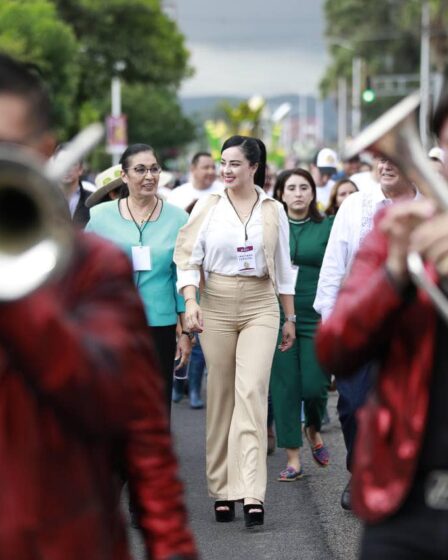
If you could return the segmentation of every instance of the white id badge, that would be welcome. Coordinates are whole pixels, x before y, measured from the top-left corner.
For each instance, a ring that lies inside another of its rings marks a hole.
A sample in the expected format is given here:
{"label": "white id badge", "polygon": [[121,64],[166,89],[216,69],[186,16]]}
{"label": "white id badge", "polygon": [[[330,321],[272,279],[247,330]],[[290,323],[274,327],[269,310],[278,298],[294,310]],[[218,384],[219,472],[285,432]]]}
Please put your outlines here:
{"label": "white id badge", "polygon": [[151,271],[151,255],[149,246],[132,246],[132,259],[133,267],[134,271]]}
{"label": "white id badge", "polygon": [[249,245],[250,246],[238,247],[236,248],[238,268],[238,272],[243,271],[255,270],[255,252],[253,246]]}

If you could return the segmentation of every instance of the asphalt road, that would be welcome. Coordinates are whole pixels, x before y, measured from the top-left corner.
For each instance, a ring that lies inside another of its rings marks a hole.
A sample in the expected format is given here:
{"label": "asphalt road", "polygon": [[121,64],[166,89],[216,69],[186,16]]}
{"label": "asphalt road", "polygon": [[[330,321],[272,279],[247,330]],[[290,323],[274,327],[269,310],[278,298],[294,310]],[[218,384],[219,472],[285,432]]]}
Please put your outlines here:
{"label": "asphalt road", "polygon": [[[355,560],[361,531],[360,524],[351,513],[343,511],[339,504],[341,492],[347,480],[345,468],[345,450],[336,414],[336,396],[332,394],[329,402],[330,424],[324,427],[323,434],[331,454],[331,465],[324,469],[314,463],[307,445],[303,448],[301,456],[305,475],[302,479],[289,483],[276,482],[277,473],[284,467],[285,458],[283,450],[277,449],[273,456],[268,457],[268,484],[266,500],[265,526],[261,529],[247,531],[244,527],[242,507],[237,505],[237,517],[234,523],[218,524],[214,521],[213,502],[207,497],[205,475],[204,442],[205,412],[191,410],[186,399],[173,407],[172,417],[175,440],[185,486],[191,523],[203,560]],[[146,557],[136,531],[130,530],[134,560],[142,560]]]}

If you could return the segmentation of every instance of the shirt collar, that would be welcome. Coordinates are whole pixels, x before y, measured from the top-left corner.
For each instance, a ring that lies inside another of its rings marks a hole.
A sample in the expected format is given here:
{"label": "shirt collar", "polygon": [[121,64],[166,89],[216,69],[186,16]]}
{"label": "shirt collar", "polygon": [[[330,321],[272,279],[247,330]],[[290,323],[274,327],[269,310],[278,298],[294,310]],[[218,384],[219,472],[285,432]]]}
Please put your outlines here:
{"label": "shirt collar", "polygon": [[[377,209],[387,206],[392,204],[392,200],[386,197],[380,186],[374,189],[373,195],[373,201]],[[416,188],[415,193],[413,200],[419,200],[422,196],[420,192]]]}

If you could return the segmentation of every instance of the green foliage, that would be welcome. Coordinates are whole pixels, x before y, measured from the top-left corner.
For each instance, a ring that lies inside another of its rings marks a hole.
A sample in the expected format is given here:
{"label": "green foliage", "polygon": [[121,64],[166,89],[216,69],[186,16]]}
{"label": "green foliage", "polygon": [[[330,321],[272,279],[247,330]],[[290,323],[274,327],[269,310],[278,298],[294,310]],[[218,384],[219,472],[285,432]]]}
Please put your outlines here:
{"label": "green foliage", "polygon": [[[0,0],[0,50],[39,67],[52,95],[57,129],[60,139],[67,139],[91,122],[104,120],[110,109],[110,87],[112,75],[119,74],[123,85],[122,96],[123,111],[128,115],[130,141],[149,141],[163,153],[181,146],[195,138],[195,127],[182,113],[174,92],[183,79],[191,74],[184,39],[174,22],[165,15],[158,0]],[[99,148],[94,157],[102,157]]]}
{"label": "green foliage", "polygon": [[[370,0],[325,0],[325,11],[327,24],[326,33],[331,57],[331,61],[321,82],[321,91],[324,96],[336,90],[338,77],[344,76],[351,80],[352,74],[352,60],[354,56],[361,57],[364,62],[364,78],[381,74],[418,74],[420,58],[421,17],[422,5],[421,0],[378,0],[374,3]],[[431,16],[431,36],[432,62],[438,72],[445,73],[448,56],[448,12],[445,0],[430,0]],[[394,98],[377,98],[363,109],[364,121],[370,121],[398,100]]]}
{"label": "green foliage", "polygon": [[193,123],[183,115],[175,93],[171,88],[159,88],[142,84],[134,84],[123,87],[123,112],[128,116],[128,139],[129,143],[141,142],[150,144],[155,148],[162,160],[169,158],[176,157],[179,148],[192,141],[195,137],[195,129]]}
{"label": "green foliage", "polygon": [[265,103],[264,99],[260,98],[261,99],[255,99],[255,104],[252,104],[250,98],[249,100],[240,102],[236,107],[227,101],[222,101],[219,105],[219,110],[223,113],[224,118],[228,125],[228,132],[231,134],[238,134],[258,137],[260,134],[260,130],[261,118]]}
{"label": "green foliage", "polygon": [[109,86],[110,78],[116,71],[117,62],[124,62],[124,68],[119,74],[128,83],[148,83],[162,85],[178,85],[191,71],[188,65],[188,52],[184,45],[183,37],[174,22],[163,13],[158,0],[55,0],[62,17],[73,25],[77,36],[82,45],[83,69],[83,94],[89,98],[89,92],[100,90]]}
{"label": "green foliage", "polygon": [[64,137],[64,132],[74,121],[75,116],[72,107],[78,85],[79,75],[78,55],[79,47],[71,27],[59,19],[54,5],[49,0],[8,0],[8,2],[0,2],[0,51],[6,52],[24,61],[38,66],[51,92],[54,102],[54,115],[60,135]]}
{"label": "green foliage", "polygon": [[395,0],[378,0],[374,2],[367,0],[326,0],[325,9],[327,24],[326,32],[331,56],[331,62],[321,83],[321,92],[325,95],[336,88],[337,78],[342,75],[351,78],[351,64],[353,56],[359,56],[365,61],[368,74],[373,75],[383,73],[413,73],[418,71],[420,28],[416,5],[421,3],[417,0],[409,0],[402,2]]}
{"label": "green foliage", "polygon": [[184,40],[175,23],[166,16],[161,9],[159,0],[54,0],[62,17],[71,24],[81,45],[81,78],[77,96],[77,104],[79,108],[78,127],[84,126],[93,120],[103,119],[110,111],[110,84],[112,76],[119,75],[122,83],[122,100],[123,112],[128,115],[129,142],[140,141],[150,142],[164,154],[170,147],[174,149],[184,145],[194,138],[194,126],[182,114],[174,91],[183,79],[193,73],[188,64],[189,54],[184,44]]}

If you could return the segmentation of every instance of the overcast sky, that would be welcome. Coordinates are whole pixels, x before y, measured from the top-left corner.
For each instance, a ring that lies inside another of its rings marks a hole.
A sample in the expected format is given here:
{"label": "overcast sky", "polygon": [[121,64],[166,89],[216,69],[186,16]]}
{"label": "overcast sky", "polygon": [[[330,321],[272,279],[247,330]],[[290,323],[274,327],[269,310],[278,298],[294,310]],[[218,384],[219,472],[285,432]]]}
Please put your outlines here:
{"label": "overcast sky", "polygon": [[184,82],[181,92],[182,96],[215,95],[244,95],[260,94],[266,96],[287,93],[315,94],[327,60],[324,37],[323,0],[166,0],[167,5],[171,4],[181,30],[184,34],[191,54],[191,63],[196,71],[194,77]]}

